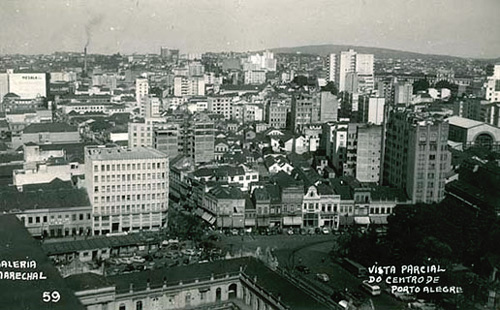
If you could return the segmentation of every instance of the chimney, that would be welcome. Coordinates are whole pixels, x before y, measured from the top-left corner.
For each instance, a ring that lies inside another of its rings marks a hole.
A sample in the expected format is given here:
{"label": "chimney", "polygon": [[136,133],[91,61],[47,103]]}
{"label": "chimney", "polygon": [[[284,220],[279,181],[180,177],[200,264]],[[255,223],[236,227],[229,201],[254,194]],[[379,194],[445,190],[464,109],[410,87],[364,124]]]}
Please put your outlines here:
{"label": "chimney", "polygon": [[83,75],[86,76],[87,76],[87,48],[85,45],[84,50],[84,62]]}

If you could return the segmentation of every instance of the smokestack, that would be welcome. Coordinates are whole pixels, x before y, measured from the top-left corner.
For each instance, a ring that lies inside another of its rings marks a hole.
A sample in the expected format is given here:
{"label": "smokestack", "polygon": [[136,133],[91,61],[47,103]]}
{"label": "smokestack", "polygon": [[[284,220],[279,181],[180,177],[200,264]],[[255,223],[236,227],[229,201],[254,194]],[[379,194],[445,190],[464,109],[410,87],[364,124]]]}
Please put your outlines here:
{"label": "smokestack", "polygon": [[87,77],[87,46],[85,46],[84,49],[84,61],[83,76]]}

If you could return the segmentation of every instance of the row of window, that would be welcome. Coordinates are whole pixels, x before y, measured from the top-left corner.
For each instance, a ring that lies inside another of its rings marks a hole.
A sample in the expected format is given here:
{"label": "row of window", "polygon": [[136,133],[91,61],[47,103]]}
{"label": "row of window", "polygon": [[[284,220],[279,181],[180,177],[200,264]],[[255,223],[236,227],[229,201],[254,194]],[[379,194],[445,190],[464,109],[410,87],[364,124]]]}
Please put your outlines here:
{"label": "row of window", "polygon": [[[116,171],[123,171],[140,170],[141,168],[141,163],[130,163],[128,164],[105,164],[107,165],[102,164],[100,170],[99,169],[99,165],[94,165],[94,172],[99,172],[99,171],[103,172]],[[155,162],[151,163],[147,162],[149,163],[142,163],[142,170],[160,169],[165,169],[166,167],[166,163],[164,162]]]}
{"label": "row of window", "polygon": [[[159,172],[155,173],[139,173],[135,174],[135,173],[130,174],[105,175],[101,175],[100,182],[119,182],[132,181],[158,180],[165,179],[168,175],[164,172]],[[94,182],[99,184],[99,175],[94,175]]]}
{"label": "row of window", "polygon": [[95,196],[94,199],[94,203],[108,203],[112,202],[131,201],[146,201],[158,199],[167,199],[167,194],[164,192],[158,192],[160,193],[144,194],[121,195],[101,196]]}
{"label": "row of window", "polygon": [[140,204],[120,205],[112,205],[108,206],[94,207],[94,213],[117,214],[115,213],[127,214],[131,212],[136,213],[142,213],[150,211],[159,211],[165,207],[165,203],[148,203],[144,204]]}
{"label": "row of window", "polygon": [[[143,222],[144,221],[149,221],[151,216],[153,221],[157,221],[161,220],[161,213],[146,213],[142,214],[133,214],[132,217],[132,221],[135,222],[140,222],[142,217]],[[114,215],[105,215],[103,216],[94,216],[94,223],[97,223],[102,222],[104,226],[105,225],[109,224],[110,221],[113,220],[113,222],[121,217],[117,215],[113,216]],[[122,221],[125,222],[129,222],[130,218],[129,216],[124,216],[126,217],[122,217]]]}
{"label": "row of window", "polygon": [[[90,220],[90,213],[86,213],[86,214],[81,213],[79,214],[71,214],[71,217],[68,213],[63,217],[63,215],[58,213],[57,218],[55,215],[51,215],[50,218],[52,220],[58,219],[61,220],[63,219],[68,220],[71,218],[71,222],[72,221],[78,221]],[[21,217],[22,222],[26,224],[26,218],[27,220],[27,224],[43,223],[47,223],[48,221],[48,216],[28,216],[26,217]]]}
{"label": "row of window", "polygon": [[393,209],[392,207],[386,207],[388,208],[382,207],[371,207],[370,210],[370,214],[391,214]]}
{"label": "row of window", "polygon": [[[116,185],[111,185],[103,186],[102,185],[100,189],[101,193],[106,193],[126,191],[128,192],[138,190],[146,191],[147,190],[157,190],[166,189],[167,187],[167,182],[155,182],[157,183],[139,184]],[[99,186],[94,186],[94,193],[98,193],[99,191]]]}

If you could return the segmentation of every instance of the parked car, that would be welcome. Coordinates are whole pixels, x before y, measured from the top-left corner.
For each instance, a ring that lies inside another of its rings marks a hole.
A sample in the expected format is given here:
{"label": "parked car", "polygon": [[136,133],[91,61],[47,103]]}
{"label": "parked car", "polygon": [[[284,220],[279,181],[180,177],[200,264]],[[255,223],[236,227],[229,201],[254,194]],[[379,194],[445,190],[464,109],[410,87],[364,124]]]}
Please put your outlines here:
{"label": "parked car", "polygon": [[330,229],[327,227],[323,227],[322,229],[322,233],[325,234],[330,234]]}
{"label": "parked car", "polygon": [[289,235],[293,235],[294,233],[293,228],[292,230],[291,228],[287,230],[287,234]]}
{"label": "parked car", "polygon": [[324,282],[329,282],[329,280],[330,280],[328,275],[324,273],[318,273],[317,275],[316,273],[316,278],[321,281]]}
{"label": "parked car", "polygon": [[296,265],[296,270],[305,274],[309,274],[310,273],[310,269],[307,266],[303,265],[298,265],[297,267]]}

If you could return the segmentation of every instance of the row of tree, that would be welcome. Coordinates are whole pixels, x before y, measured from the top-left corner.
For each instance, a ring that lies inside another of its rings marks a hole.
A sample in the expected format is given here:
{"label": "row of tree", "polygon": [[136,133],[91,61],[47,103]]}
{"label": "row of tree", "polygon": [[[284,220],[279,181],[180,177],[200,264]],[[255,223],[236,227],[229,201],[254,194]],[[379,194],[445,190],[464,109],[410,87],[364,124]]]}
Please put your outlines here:
{"label": "row of tree", "polygon": [[[372,227],[362,234],[355,229],[346,234],[341,235],[332,251],[333,256],[347,256],[367,266],[377,263],[381,265],[394,265],[398,266],[407,264],[420,265],[439,264],[449,271],[442,278],[443,283],[448,282],[452,285],[461,285],[465,288],[462,302],[469,301],[486,301],[488,277],[492,274],[493,267],[500,266],[500,223],[493,209],[486,208],[471,207],[451,198],[447,198],[439,204],[421,204],[401,206],[397,206],[394,212],[388,219],[388,227],[386,235],[382,236]],[[456,265],[462,265],[467,267],[473,272],[457,273],[451,272]]]}

